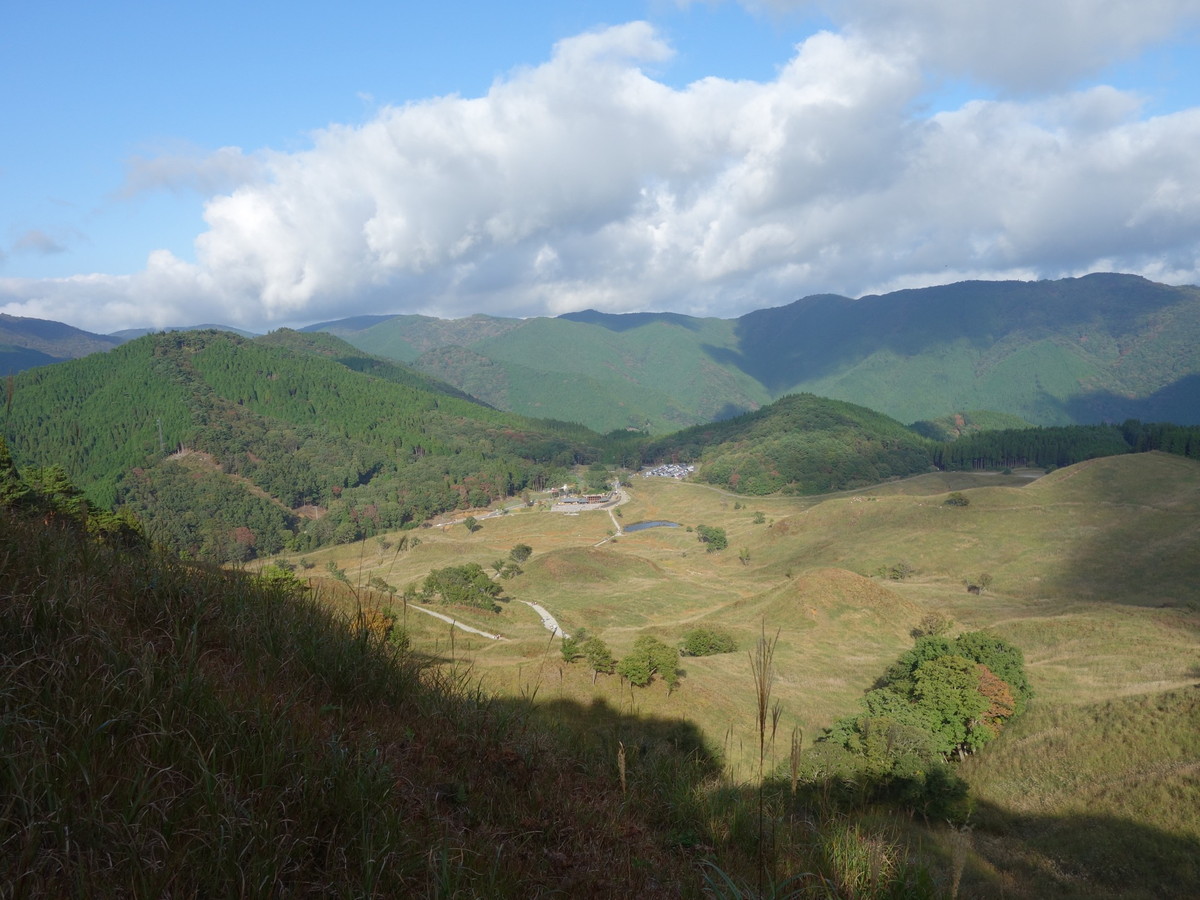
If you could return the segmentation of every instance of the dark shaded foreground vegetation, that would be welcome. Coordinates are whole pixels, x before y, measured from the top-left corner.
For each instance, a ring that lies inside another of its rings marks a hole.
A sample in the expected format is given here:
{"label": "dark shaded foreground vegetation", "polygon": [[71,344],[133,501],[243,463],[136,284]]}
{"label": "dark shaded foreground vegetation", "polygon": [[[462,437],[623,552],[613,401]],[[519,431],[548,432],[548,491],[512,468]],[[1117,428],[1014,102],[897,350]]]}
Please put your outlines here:
{"label": "dark shaded foreground vegetation", "polygon": [[369,629],[340,619],[319,602],[247,576],[192,566],[147,550],[116,550],[67,525],[52,526],[0,512],[0,689],[3,693],[0,847],[6,896],[492,896],[686,894],[696,880],[689,861],[640,811],[654,806],[634,764],[623,795],[612,760],[573,751],[548,730],[531,726],[528,704],[494,701],[473,684],[469,669],[425,656],[395,653]]}
{"label": "dark shaded foreground vegetation", "polygon": [[1065,816],[1018,815],[990,804],[978,803],[974,842],[985,866],[1004,869],[1009,884],[1039,886],[1025,895],[1078,898],[1109,897],[1132,898],[1192,898],[1200,894],[1200,842],[1193,837],[1113,816],[1084,814]]}
{"label": "dark shaded foreground vegetation", "polygon": [[[492,698],[474,682],[468,663],[399,650],[382,636],[369,609],[347,619],[288,584],[186,563],[131,540],[124,547],[88,535],[81,522],[0,510],[0,796],[0,896],[31,896],[660,897],[755,896],[786,880],[791,897],[938,896],[936,877],[897,843],[839,816],[803,828],[805,839],[771,850],[769,871],[761,870],[765,834],[754,789],[722,783],[718,765],[691,724],[633,717],[605,705]],[[904,865],[880,867],[871,847]]]}

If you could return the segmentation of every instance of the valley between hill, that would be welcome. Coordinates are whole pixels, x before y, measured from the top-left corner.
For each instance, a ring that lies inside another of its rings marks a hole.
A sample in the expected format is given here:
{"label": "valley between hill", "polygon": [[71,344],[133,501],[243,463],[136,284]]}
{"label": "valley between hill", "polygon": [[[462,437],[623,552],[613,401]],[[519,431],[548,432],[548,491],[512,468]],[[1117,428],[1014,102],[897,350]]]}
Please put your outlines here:
{"label": "valley between hill", "polygon": [[[223,671],[242,672],[229,708],[181,714],[222,723],[231,715],[230,765],[241,766],[246,704],[275,707],[313,761],[336,768],[346,728],[363,758],[394,754],[404,799],[428,815],[445,854],[464,853],[465,810],[529,850],[552,852],[528,821],[583,768],[603,782],[620,765],[622,791],[570,798],[627,831],[606,833],[599,857],[573,836],[562,861],[625,860],[625,834],[646,833],[680,885],[697,858],[738,880],[764,872],[770,835],[781,875],[815,866],[842,896],[951,895],[989,897],[1130,897],[1190,896],[1200,880],[1200,718],[1194,685],[1200,676],[1200,429],[1153,423],[997,431],[1011,419],[973,413],[909,428],[867,408],[806,394],[790,395],[754,412],[658,438],[636,431],[601,435],[567,422],[528,419],[475,403],[459,390],[325,336],[282,331],[257,339],[204,331],[146,336],[105,353],[26,372],[8,381],[2,489],[38,512],[6,536],[12,591],[6,678],[24,679],[27,647],[57,647],[50,669],[68,675],[73,644],[114,634],[121,650],[95,648],[96,685],[109,685],[105,661],[134,653],[145,684],[200,684],[226,698]],[[986,632],[1023,652],[1034,694],[1027,711],[980,752],[954,765],[973,793],[969,804],[939,757],[925,747],[910,781],[954,807],[890,806],[875,791],[879,774],[805,770],[805,793],[787,792],[788,774],[828,759],[812,739],[854,712],[928,621],[951,634]],[[574,638],[587,632],[625,664],[654,641],[670,655],[697,625],[731,636],[738,652],[684,658],[641,687],[602,664],[566,661],[548,617]],[[54,733],[66,755],[52,764],[30,756],[41,719],[20,715],[15,756],[44,774],[111,740],[107,730]],[[22,689],[64,724],[96,700],[123,722],[123,692],[95,699],[85,676],[59,704],[33,678]],[[550,487],[565,483],[599,494],[617,473],[627,481],[621,505],[566,514],[552,512]],[[89,543],[61,522],[133,536],[129,513],[140,514],[162,558]],[[502,875],[511,897],[533,872],[522,860],[467,867],[471,891]],[[195,815],[232,816],[252,830],[269,813],[241,814],[249,801],[237,792]],[[373,780],[360,798],[405,834],[400,810]],[[694,463],[689,480],[637,477],[640,464]],[[469,744],[488,765],[512,759],[516,768],[476,773],[453,755]],[[522,769],[579,752],[528,792]],[[292,692],[306,684],[326,699],[294,720]],[[133,697],[145,722],[167,715],[155,693]],[[22,801],[36,819],[47,795],[35,778]],[[767,678],[750,663],[759,642],[774,648]],[[321,625],[293,621],[311,614],[294,581],[308,583]],[[412,598],[478,632],[405,608]],[[670,801],[635,812],[624,790]],[[653,875],[626,869],[612,884],[652,885]],[[12,842],[33,833],[23,813],[9,821]],[[619,533],[637,521],[673,521],[681,526]],[[361,834],[364,871],[373,871],[371,830]],[[432,885],[423,871],[398,873],[396,883]],[[359,697],[356,671],[360,660],[375,686]],[[136,800],[140,775],[113,774]],[[191,767],[190,723],[177,732]],[[423,754],[425,736],[440,754],[434,767]],[[451,885],[447,854],[436,883]],[[853,884],[886,871],[869,891]]]}
{"label": "valley between hill", "polygon": [[[475,562],[485,567],[519,543],[534,549],[521,574],[501,582],[510,598],[543,605],[570,634],[582,628],[603,638],[619,657],[646,633],[673,645],[693,624],[717,625],[737,638],[739,653],[681,660],[681,685],[671,693],[660,682],[639,690],[612,675],[594,679],[585,665],[562,663],[557,643],[526,603],[505,602],[497,615],[455,607],[455,617],[508,640],[475,639],[411,614],[406,623],[416,648],[465,661],[488,689],[513,698],[534,698],[550,711],[602,707],[697,727],[734,779],[753,779],[756,764],[755,691],[747,651],[763,631],[778,635],[772,698],[781,706],[773,763],[787,760],[786,736],[799,729],[806,742],[850,710],[892,660],[912,644],[911,631],[932,611],[953,619],[955,631],[986,629],[1023,648],[1036,697],[1027,716],[961,768],[976,794],[978,820],[967,876],[970,896],[1036,896],[1050,882],[1067,896],[1177,897],[1178,878],[1200,879],[1185,851],[1200,849],[1200,705],[1192,700],[1200,670],[1200,463],[1155,453],[1093,460],[1040,477],[1030,472],[930,474],[827,497],[740,499],[702,484],[634,477],[620,521],[671,520],[686,527],[651,529],[611,539],[612,521],[604,511],[565,516],[532,508],[489,519],[473,534],[462,525],[421,530],[417,548],[396,553],[373,541],[307,554],[311,574],[338,567],[354,590],[317,577],[323,595],[352,604],[401,606],[368,586],[374,577],[401,591],[437,567]],[[1100,852],[1071,837],[1070,825],[1081,815],[1112,840],[1133,834],[1155,851],[1104,868]],[[723,526],[730,548],[710,554],[686,526]],[[573,724],[600,737],[606,726],[602,717]],[[965,590],[985,572],[991,576],[981,594]],[[880,575],[900,563],[908,574],[900,580]],[[1157,829],[1172,838],[1157,845],[1143,837]],[[945,504],[952,490],[970,501],[962,507]],[[1086,803],[1064,785],[1089,785]]]}

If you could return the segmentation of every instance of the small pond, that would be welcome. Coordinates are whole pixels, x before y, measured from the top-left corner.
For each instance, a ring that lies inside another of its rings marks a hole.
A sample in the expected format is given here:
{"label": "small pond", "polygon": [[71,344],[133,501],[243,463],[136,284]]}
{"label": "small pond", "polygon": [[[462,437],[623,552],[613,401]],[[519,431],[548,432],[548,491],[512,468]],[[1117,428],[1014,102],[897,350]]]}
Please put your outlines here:
{"label": "small pond", "polygon": [[622,531],[626,533],[634,532],[656,527],[680,527],[678,523],[667,521],[645,521],[623,526]]}

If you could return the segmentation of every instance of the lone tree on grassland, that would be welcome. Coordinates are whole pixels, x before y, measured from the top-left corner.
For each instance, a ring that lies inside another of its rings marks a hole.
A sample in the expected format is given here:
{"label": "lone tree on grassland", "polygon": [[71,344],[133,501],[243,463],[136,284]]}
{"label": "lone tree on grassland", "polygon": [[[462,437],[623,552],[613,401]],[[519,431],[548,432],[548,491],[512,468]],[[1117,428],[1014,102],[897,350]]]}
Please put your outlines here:
{"label": "lone tree on grassland", "polygon": [[579,629],[573,636],[564,636],[561,641],[560,650],[563,661],[569,663],[584,656],[584,651],[583,646],[588,637],[585,629]]}
{"label": "lone tree on grassland", "polygon": [[422,597],[427,601],[439,596],[442,603],[471,606],[499,613],[500,608],[496,601],[504,598],[501,587],[490,579],[478,562],[432,570],[423,582]]}

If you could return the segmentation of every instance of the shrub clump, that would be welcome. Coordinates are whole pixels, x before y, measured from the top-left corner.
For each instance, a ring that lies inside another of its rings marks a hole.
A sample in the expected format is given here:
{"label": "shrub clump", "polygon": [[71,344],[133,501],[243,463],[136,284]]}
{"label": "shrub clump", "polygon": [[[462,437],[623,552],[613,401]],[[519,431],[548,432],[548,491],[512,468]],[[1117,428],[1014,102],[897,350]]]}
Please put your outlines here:
{"label": "shrub clump", "polygon": [[667,683],[669,689],[673,690],[678,685],[679,675],[678,669],[679,651],[667,645],[653,636],[643,635],[636,640],[631,651],[616,664],[616,671],[633,685],[643,687],[649,684],[655,675]]}
{"label": "shrub clump", "polygon": [[491,580],[481,566],[475,562],[433,570],[424,581],[421,596],[424,601],[429,602],[438,597],[443,604],[469,606],[499,613],[500,607],[496,601],[504,598],[500,586]]}
{"label": "shrub clump", "polygon": [[728,545],[728,541],[726,533],[723,528],[703,525],[697,525],[696,530],[699,541],[706,544],[708,553],[725,549]]}
{"label": "shrub clump", "polygon": [[966,786],[954,773],[950,763],[984,747],[999,734],[1006,722],[1023,710],[1032,694],[1025,672],[1022,651],[987,632],[968,632],[953,640],[941,634],[925,634],[887,670],[874,689],[863,696],[861,712],[839,720],[820,737],[805,765],[841,782],[866,784],[867,799],[890,800],[929,817],[961,819],[969,810]]}
{"label": "shrub clump", "polygon": [[706,656],[734,652],[736,648],[736,642],[732,636],[725,631],[702,627],[689,630],[683,636],[680,651],[683,656]]}

